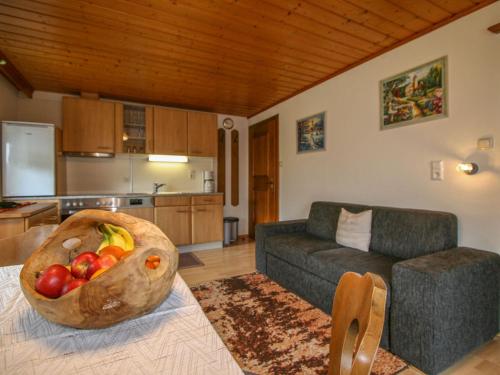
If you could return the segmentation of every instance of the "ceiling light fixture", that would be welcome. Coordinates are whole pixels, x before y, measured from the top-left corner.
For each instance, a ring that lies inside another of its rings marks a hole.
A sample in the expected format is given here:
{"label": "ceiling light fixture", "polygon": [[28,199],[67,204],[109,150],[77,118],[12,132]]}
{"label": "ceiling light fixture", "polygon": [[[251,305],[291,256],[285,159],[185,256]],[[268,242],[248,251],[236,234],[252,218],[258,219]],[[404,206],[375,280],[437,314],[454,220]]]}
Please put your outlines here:
{"label": "ceiling light fixture", "polygon": [[181,163],[186,163],[188,162],[188,158],[187,156],[173,155],[148,155],[148,160],[152,162],[160,162]]}
{"label": "ceiling light fixture", "polygon": [[3,66],[7,64],[7,61],[4,59],[0,59],[0,66]]}

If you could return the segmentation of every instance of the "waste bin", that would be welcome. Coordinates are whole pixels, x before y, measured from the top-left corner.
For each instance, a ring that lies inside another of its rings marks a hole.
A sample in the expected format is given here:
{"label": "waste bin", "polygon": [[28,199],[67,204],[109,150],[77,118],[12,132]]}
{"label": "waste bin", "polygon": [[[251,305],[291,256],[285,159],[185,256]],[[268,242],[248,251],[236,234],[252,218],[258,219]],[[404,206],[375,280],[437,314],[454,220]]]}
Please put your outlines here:
{"label": "waste bin", "polygon": [[229,243],[236,241],[238,237],[238,225],[239,219],[236,217],[225,217],[224,220],[224,245],[227,246],[231,244]]}

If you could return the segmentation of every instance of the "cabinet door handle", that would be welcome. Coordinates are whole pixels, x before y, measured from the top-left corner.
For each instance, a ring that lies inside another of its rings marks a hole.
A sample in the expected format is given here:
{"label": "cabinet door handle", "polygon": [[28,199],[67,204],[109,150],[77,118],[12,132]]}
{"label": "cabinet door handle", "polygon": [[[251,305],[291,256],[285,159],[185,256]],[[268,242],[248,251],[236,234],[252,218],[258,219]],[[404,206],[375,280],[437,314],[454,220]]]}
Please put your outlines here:
{"label": "cabinet door handle", "polygon": [[197,209],[193,211],[197,212],[205,212],[208,210],[204,209]]}

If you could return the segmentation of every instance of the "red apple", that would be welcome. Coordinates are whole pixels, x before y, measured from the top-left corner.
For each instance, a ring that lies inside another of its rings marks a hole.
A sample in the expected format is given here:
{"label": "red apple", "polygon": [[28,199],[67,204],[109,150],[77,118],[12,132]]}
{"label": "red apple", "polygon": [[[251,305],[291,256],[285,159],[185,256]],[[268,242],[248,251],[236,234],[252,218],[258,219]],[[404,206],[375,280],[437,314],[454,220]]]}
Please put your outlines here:
{"label": "red apple", "polygon": [[93,274],[98,270],[101,269],[106,269],[110,268],[118,262],[117,258],[114,256],[110,254],[105,254],[97,259],[88,267],[86,276],[89,280]]}
{"label": "red apple", "polygon": [[46,297],[51,298],[58,298],[61,294],[64,285],[73,279],[70,272],[65,266],[59,264],[55,264],[50,266],[45,270],[41,274],[35,281],[35,290]]}
{"label": "red apple", "polygon": [[73,259],[71,263],[71,272],[74,277],[80,279],[86,278],[87,271],[89,267],[95,260],[100,256],[93,252],[83,252]]}
{"label": "red apple", "polygon": [[61,295],[64,295],[70,291],[81,286],[82,285],[88,282],[88,280],[87,279],[79,278],[78,279],[74,279],[70,281],[65,284],[64,285],[61,292]]}

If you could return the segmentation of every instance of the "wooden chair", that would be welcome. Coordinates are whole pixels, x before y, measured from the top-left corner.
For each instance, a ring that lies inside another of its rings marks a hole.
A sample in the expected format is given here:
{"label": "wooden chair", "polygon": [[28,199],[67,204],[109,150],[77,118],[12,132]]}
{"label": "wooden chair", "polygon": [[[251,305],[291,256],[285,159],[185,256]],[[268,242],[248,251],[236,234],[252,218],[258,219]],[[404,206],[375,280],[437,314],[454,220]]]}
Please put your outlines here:
{"label": "wooden chair", "polygon": [[0,240],[0,266],[18,265],[23,264],[36,248],[41,245],[44,240],[56,229],[58,225],[42,225],[30,228],[29,230],[21,234],[6,238]]}
{"label": "wooden chair", "polygon": [[330,345],[330,352],[329,375],[369,375],[380,341],[384,324],[387,291],[385,283],[380,276],[368,272],[363,276],[353,272],[347,272],[341,278],[335,293],[332,315],[332,337]]}

